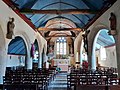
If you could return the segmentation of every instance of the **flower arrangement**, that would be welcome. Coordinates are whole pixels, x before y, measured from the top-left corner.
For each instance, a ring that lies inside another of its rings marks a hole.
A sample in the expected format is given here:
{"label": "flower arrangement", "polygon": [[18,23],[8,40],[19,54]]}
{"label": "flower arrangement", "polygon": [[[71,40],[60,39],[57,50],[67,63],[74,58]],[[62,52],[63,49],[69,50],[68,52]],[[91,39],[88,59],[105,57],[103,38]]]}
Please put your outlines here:
{"label": "flower arrangement", "polygon": [[88,69],[88,62],[84,60],[82,64],[83,69]]}

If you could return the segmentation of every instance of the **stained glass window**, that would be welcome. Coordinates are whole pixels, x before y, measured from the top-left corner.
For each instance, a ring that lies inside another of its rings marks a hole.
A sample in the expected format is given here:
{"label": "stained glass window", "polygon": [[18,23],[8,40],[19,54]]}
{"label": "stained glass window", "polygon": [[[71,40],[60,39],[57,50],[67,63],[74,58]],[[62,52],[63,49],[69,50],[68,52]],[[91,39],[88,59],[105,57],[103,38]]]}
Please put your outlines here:
{"label": "stained glass window", "polygon": [[64,37],[60,37],[56,40],[57,46],[57,54],[62,55],[66,55],[66,38]]}

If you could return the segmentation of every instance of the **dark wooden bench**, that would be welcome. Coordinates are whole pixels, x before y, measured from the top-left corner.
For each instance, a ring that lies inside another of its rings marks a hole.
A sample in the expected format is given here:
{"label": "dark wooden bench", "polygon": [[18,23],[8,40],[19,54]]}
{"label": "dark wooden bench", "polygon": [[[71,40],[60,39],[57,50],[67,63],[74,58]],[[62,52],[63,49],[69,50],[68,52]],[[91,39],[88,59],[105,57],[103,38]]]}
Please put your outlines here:
{"label": "dark wooden bench", "polygon": [[76,87],[80,85],[80,86],[84,85],[82,86],[87,85],[95,86],[93,85],[95,85],[99,86],[103,88],[103,86],[107,87],[109,85],[118,85],[119,83],[119,79],[115,78],[114,79],[114,75],[112,76],[108,74],[90,74],[92,73],[88,74],[90,73],[84,74],[74,73],[70,73],[67,77],[67,83],[68,89],[73,87],[74,89],[75,90],[76,90]]}
{"label": "dark wooden bench", "polygon": [[38,90],[38,85],[34,84],[4,84],[3,86],[3,90],[25,90],[23,89],[30,90]]}
{"label": "dark wooden bench", "polygon": [[109,90],[110,86],[106,85],[78,85],[77,84],[76,89],[73,90]]}
{"label": "dark wooden bench", "polygon": [[6,72],[5,77],[3,77],[3,84],[4,88],[12,88],[13,85],[15,88],[22,86],[21,87],[21,88],[25,86],[26,89],[28,86],[31,87],[32,90],[32,87],[36,87],[40,89],[41,90],[42,90],[46,89],[49,84],[49,83],[52,79],[53,78],[55,73],[55,68],[54,70],[46,69],[47,68],[39,69],[35,69],[35,68],[32,70],[28,70],[24,69],[14,70],[8,69]]}

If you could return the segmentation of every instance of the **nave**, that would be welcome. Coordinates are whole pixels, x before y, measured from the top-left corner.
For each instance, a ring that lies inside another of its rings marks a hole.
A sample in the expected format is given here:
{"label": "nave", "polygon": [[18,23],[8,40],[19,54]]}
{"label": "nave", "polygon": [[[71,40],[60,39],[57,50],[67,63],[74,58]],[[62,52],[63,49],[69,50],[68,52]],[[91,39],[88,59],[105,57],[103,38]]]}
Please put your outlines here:
{"label": "nave", "polygon": [[44,69],[40,69],[26,70],[25,68],[21,67],[17,67],[16,70],[13,66],[13,68],[7,67],[5,76],[3,80],[3,90],[38,90],[80,90],[78,89],[85,90],[94,90],[92,89],[96,88],[96,90],[119,90],[120,86],[120,81],[118,77],[118,74],[115,68],[109,69],[111,68],[100,68],[94,71],[86,69],[78,68],[77,69],[73,68],[68,72],[62,71],[57,71],[55,67],[54,68]]}
{"label": "nave", "polygon": [[120,9],[120,0],[59,0],[0,0],[0,89],[3,90],[65,90],[111,90],[120,90]]}
{"label": "nave", "polygon": [[69,73],[65,72],[61,72],[57,74],[56,75],[54,79],[50,84],[48,87],[48,90],[67,90],[67,74]]}

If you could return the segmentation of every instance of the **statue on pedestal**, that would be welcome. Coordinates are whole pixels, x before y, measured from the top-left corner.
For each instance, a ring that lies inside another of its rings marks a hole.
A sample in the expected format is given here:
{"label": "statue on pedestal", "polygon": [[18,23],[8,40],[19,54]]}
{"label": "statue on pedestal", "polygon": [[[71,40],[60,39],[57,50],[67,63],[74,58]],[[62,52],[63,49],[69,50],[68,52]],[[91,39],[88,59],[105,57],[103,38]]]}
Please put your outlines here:
{"label": "statue on pedestal", "polygon": [[14,35],[13,31],[15,26],[14,22],[14,18],[10,18],[10,19],[7,24],[7,31],[6,38],[8,39],[12,39],[13,35]]}
{"label": "statue on pedestal", "polygon": [[116,18],[115,14],[111,12],[109,20],[110,22],[110,29],[112,29],[108,32],[109,34],[110,35],[116,35],[117,31],[116,33],[116,24],[117,26]]}

